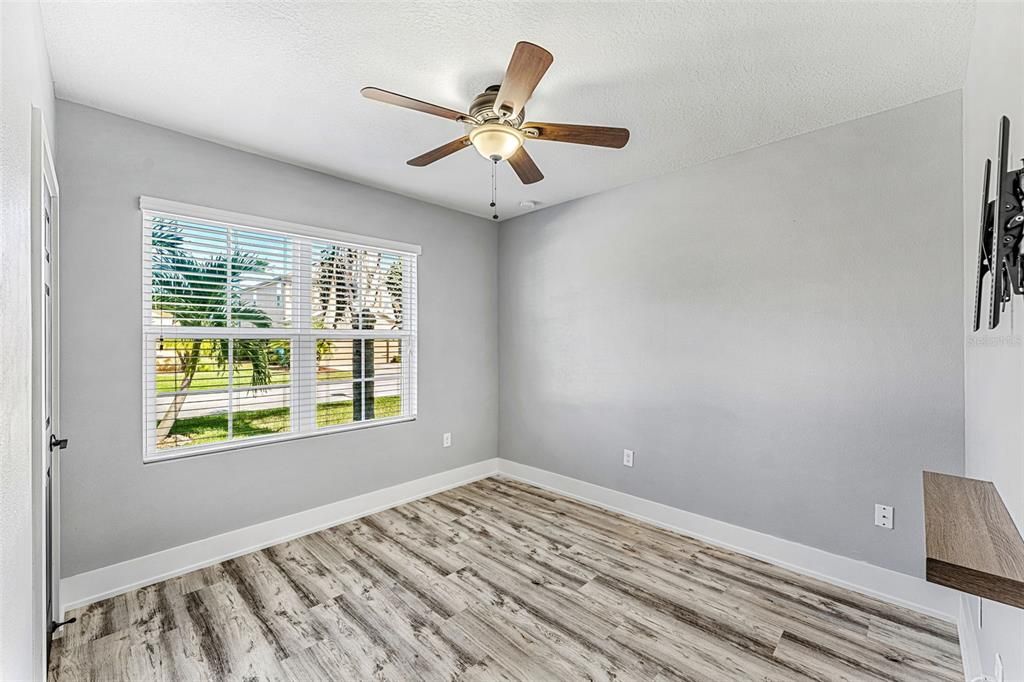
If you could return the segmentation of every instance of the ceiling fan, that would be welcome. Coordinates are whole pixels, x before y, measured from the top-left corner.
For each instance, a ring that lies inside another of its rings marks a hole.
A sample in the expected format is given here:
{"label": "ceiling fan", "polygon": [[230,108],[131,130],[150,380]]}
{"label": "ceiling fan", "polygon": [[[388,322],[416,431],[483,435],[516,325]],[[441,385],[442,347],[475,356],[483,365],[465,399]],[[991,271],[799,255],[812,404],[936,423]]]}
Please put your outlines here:
{"label": "ceiling fan", "polygon": [[467,125],[468,134],[407,161],[409,165],[420,167],[428,165],[468,146],[473,146],[485,158],[494,162],[507,161],[524,184],[536,183],[544,177],[524,147],[527,138],[613,148],[623,148],[629,140],[629,130],[622,128],[550,123],[525,122],[525,105],[553,61],[553,56],[545,49],[529,42],[518,42],[500,85],[492,85],[474,98],[470,105],[468,114],[377,88],[365,87],[360,92],[367,98],[452,120]]}

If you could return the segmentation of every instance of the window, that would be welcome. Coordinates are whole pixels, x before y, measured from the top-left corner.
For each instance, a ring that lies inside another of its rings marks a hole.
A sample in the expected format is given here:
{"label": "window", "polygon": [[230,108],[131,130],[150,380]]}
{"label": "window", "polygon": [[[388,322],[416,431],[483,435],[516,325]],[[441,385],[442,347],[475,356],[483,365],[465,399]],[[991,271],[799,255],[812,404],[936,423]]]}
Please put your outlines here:
{"label": "window", "polygon": [[266,442],[412,419],[416,413],[416,268],[418,247],[143,197],[143,329],[145,461],[153,461]]}

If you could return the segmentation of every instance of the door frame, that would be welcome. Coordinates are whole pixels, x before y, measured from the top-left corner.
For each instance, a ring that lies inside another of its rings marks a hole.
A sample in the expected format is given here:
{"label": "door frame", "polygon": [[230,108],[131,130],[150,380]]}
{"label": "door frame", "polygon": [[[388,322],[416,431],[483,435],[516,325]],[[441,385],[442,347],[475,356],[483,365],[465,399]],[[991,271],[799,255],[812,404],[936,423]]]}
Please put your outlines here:
{"label": "door frame", "polygon": [[[63,609],[59,596],[60,567],[59,454],[52,459],[50,480],[51,508],[47,509],[45,489],[46,481],[45,460],[50,448],[44,436],[44,418],[48,387],[44,385],[44,375],[50,381],[51,431],[59,434],[59,282],[58,277],[59,191],[52,149],[41,108],[32,107],[31,163],[31,253],[32,349],[32,475],[33,553],[32,557],[34,618],[33,656],[44,680],[46,675],[47,653],[51,621],[63,620]],[[45,269],[50,268],[51,344],[49,373],[43,371],[46,358],[46,302],[42,292]],[[51,526],[51,609],[47,614],[46,522],[49,515]],[[47,191],[51,195],[50,218],[50,263],[46,262],[44,254],[46,222],[44,216],[44,203]]]}

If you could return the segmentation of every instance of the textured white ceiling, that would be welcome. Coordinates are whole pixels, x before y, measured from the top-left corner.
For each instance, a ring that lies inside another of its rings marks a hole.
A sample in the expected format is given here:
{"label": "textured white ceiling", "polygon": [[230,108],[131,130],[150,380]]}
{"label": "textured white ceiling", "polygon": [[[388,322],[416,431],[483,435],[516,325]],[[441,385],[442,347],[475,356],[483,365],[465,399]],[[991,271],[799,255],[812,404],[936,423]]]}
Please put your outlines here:
{"label": "textured white ceiling", "polygon": [[362,99],[359,88],[372,85],[464,111],[475,94],[500,79],[516,41],[529,40],[550,49],[556,60],[527,106],[529,120],[629,127],[633,136],[624,151],[528,140],[528,148],[547,179],[524,188],[505,163],[499,170],[499,211],[503,218],[524,212],[518,202],[533,199],[541,208],[962,87],[973,17],[973,4],[824,2],[665,3],[457,2],[435,3],[142,3],[44,3],[42,15],[58,97],[482,216],[489,216],[489,164],[469,148],[423,169],[406,166],[405,160],[463,134],[460,124]]}

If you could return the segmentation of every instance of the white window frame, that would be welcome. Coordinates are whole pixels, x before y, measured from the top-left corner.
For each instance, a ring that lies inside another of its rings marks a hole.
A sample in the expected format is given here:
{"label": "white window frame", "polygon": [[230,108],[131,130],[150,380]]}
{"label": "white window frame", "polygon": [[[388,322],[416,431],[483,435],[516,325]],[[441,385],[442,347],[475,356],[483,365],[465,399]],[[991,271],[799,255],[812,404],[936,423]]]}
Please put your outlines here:
{"label": "white window frame", "polygon": [[[381,249],[412,258],[413,320],[418,309],[417,260],[422,251],[418,245],[341,231],[145,196],[141,196],[139,203],[144,234],[143,249],[143,312],[142,325],[143,365],[142,369],[143,415],[142,431],[144,463],[153,463],[294,440],[413,421],[417,418],[417,364],[418,330],[415,322],[412,330],[316,330],[316,337],[345,339],[362,338],[402,338],[402,361],[408,372],[410,403],[408,413],[398,417],[316,428],[316,399],[302,401],[303,390],[315,394],[316,375],[293,369],[290,380],[292,407],[292,431],[286,433],[163,450],[156,449],[155,431],[149,422],[156,409],[156,373],[154,363],[148,361],[147,347],[159,336],[216,338],[240,336],[238,329],[156,327],[151,325],[152,313],[150,296],[145,293],[148,284],[145,263],[149,255],[145,222],[149,214],[188,219],[305,238],[321,239],[358,248]],[[299,343],[316,343],[307,328],[312,311],[309,305],[311,293],[310,272],[305,268],[297,268],[294,296],[299,303],[295,308],[299,318],[294,328],[244,328],[242,336],[247,337],[291,338],[294,358]],[[295,258],[312,261],[308,243],[299,242],[303,252]]]}

